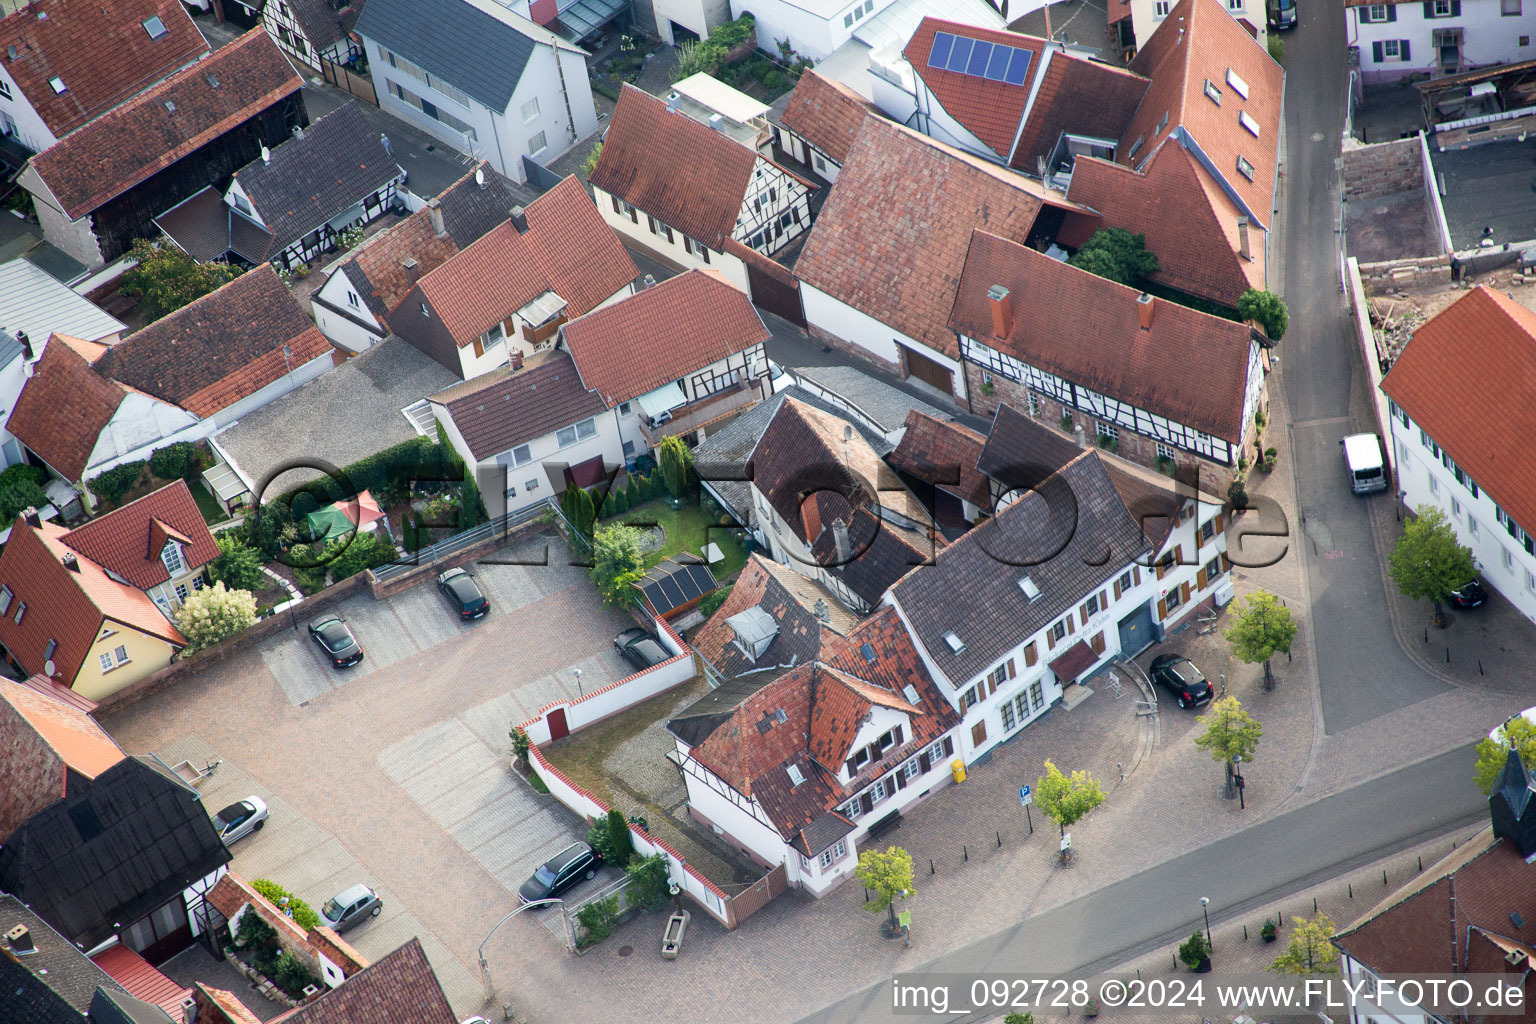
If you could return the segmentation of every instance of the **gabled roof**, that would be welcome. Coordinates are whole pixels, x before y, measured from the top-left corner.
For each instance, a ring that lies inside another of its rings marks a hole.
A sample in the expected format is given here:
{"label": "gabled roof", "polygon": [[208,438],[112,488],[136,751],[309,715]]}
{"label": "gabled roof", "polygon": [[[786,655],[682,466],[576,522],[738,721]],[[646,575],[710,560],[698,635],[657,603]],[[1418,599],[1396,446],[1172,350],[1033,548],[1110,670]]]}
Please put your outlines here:
{"label": "gabled roof", "polygon": [[247,32],[235,41],[94,120],[35,157],[29,163],[71,219],[80,218],[303,87],[302,80],[265,32]]}
{"label": "gabled roof", "polygon": [[27,333],[36,352],[55,332],[94,342],[126,333],[125,325],[27,259],[19,257],[0,264],[0,329],[13,335],[19,331]]}
{"label": "gabled roof", "polygon": [[843,764],[865,719],[876,705],[911,715],[921,714],[920,710],[895,692],[863,681],[831,666],[823,664],[815,675],[818,686],[810,717],[808,741],[809,752],[817,763],[830,768]]}
{"label": "gabled roof", "polygon": [[345,38],[358,18],[366,0],[300,0],[286,0],[295,20],[303,31],[309,43],[315,50],[320,51]]}
{"label": "gabled roof", "polygon": [[[174,1013],[181,1017],[183,1004],[191,995],[191,990],[176,983],[147,962],[145,958],[125,944],[120,942],[93,956],[93,961],[123,987],[128,994],[117,1007],[124,1011],[124,1019],[132,1024],[142,1021],[146,1024],[173,1024],[168,1014]],[[103,994],[98,992],[96,1000],[103,999]]]}
{"label": "gabled roof", "polygon": [[1022,176],[878,119],[867,119],[795,267],[801,281],[950,357],[958,358],[958,343],[953,333],[945,328],[972,229],[982,228],[1022,242],[1027,241],[1043,201]]}
{"label": "gabled roof", "polygon": [[1000,496],[1012,490],[1026,490],[1036,487],[1045,478],[1068,464],[1081,454],[1082,450],[1072,441],[1010,406],[1003,404],[998,407],[977,460],[977,470],[1000,485]]}
{"label": "gabled roof", "polygon": [[688,376],[720,360],[766,342],[771,336],[748,296],[717,272],[693,269],[563,325],[561,342],[571,353],[585,384],[602,395],[610,408]]}
{"label": "gabled roof", "polygon": [[269,263],[261,265],[146,327],[114,346],[95,365],[107,377],[206,418],[261,390],[293,370],[335,350],[303,312]]}
{"label": "gabled roof", "polygon": [[584,387],[568,353],[554,352],[528,360],[519,371],[507,366],[430,396],[432,405],[444,407],[477,460],[484,460],[606,410],[600,396]]}
{"label": "gabled roof", "polygon": [[[60,138],[209,51],[208,45],[178,0],[119,0],[110,4],[89,0],[36,0],[0,20],[0,63],[54,136]],[[154,39],[144,22],[157,17],[161,35]],[[65,89],[61,94],[50,82],[56,77]]]}
{"label": "gabled roof", "polygon": [[0,794],[0,840],[25,819],[63,796],[69,771],[90,779],[121,760],[125,754],[86,712],[31,685],[0,679],[0,774],[9,780]]}
{"label": "gabled roof", "polygon": [[[1148,548],[1138,523],[1127,510],[1095,450],[1086,450],[994,517],[981,523],[936,555],[933,563],[896,582],[890,593],[933,663],[958,687],[995,665],[1001,656],[1075,606]],[[1027,575],[1041,594],[1032,600],[1018,584]],[[957,653],[943,637],[953,631],[963,647]]]}
{"label": "gabled roof", "polygon": [[872,114],[878,115],[878,110],[871,102],[841,83],[825,77],[812,69],[804,72],[790,95],[780,119],[783,125],[821,150],[829,157],[840,164],[845,161],[865,118]]}
{"label": "gabled roof", "polygon": [[405,58],[499,113],[505,112],[530,58],[539,44],[555,45],[570,52],[582,53],[538,25],[489,0],[370,0],[355,24],[354,32]]}
{"label": "gabled roof", "polygon": [[1131,122],[1149,86],[1148,80],[1140,75],[1099,61],[1057,50],[1052,53],[1029,109],[1009,165],[1028,174],[1038,174],[1037,156],[1050,158],[1062,133],[1119,141]]}
{"label": "gabled roof", "polygon": [[893,467],[985,510],[991,506],[987,478],[975,467],[987,438],[959,422],[943,420],[914,409],[907,416],[905,431],[900,442],[887,459]]}
{"label": "gabled roof", "polygon": [[699,556],[685,553],[666,559],[645,572],[633,585],[641,594],[651,610],[660,616],[669,616],[679,609],[697,602],[702,597],[719,589],[720,585],[707,564]]}
{"label": "gabled roof", "polygon": [[1536,472],[1519,443],[1521,427],[1536,425],[1536,408],[1531,401],[1531,381],[1536,378],[1536,314],[1501,293],[1479,285],[1417,329],[1380,386],[1509,516],[1526,529],[1536,531]]}
{"label": "gabled roof", "polygon": [[236,171],[233,178],[245,193],[263,224],[273,234],[272,250],[281,251],[305,235],[342,214],[402,175],[401,169],[385,150],[381,139],[364,118],[358,101],[351,100],[312,123],[307,129],[269,150],[267,161],[259,158]]}
{"label": "gabled roof", "polygon": [[[611,228],[603,220],[578,180],[572,175],[527,207],[528,231],[522,233],[508,220],[420,279],[418,288],[459,347],[466,346],[495,324],[549,291],[563,299],[568,317],[582,316],[638,277],[637,268]],[[413,309],[401,315],[415,316]]]}
{"label": "gabled roof", "polygon": [[[949,324],[951,328],[1040,369],[1107,396],[1237,444],[1244,434],[1243,416],[1253,344],[1252,330],[1246,325],[1205,314],[1161,298],[1143,297],[1136,290],[1102,278],[979,229],[974,234]],[[1013,322],[1007,338],[996,338],[987,290],[996,284],[1009,288]],[[1141,328],[1139,319],[1147,303],[1151,306],[1151,329]]]}
{"label": "gabled roof", "polygon": [[17,896],[70,940],[88,949],[114,934],[115,928],[145,915],[231,860],[197,792],[145,757],[128,757],[93,780],[81,780],[66,797],[28,819],[0,847],[0,889]]}
{"label": "gabled roof", "polygon": [[27,927],[37,952],[17,958],[0,951],[0,990],[6,994],[0,1001],[7,1024],[76,1024],[83,1021],[98,990],[122,991],[112,979],[41,917],[28,908],[16,896],[0,893],[0,935],[18,926]]}
{"label": "gabled roof", "polygon": [[[924,18],[902,52],[915,73],[948,113],[973,133],[1004,162],[1012,155],[1015,139],[1035,82],[1039,79],[1044,61],[1045,40],[1010,32],[986,29],[958,22]],[[1016,82],[996,80],[930,64],[935,38],[941,34],[958,39],[965,39],[1028,52],[1026,73]]]}
{"label": "gabled roof", "polygon": [[345,983],[283,1017],[284,1024],[403,1024],[456,1024],[457,1020],[424,952],[419,938],[413,937],[402,946],[346,979]]}
{"label": "gabled roof", "polygon": [[[1138,168],[1168,140],[1197,150],[1259,225],[1267,229],[1272,215],[1284,73],[1260,43],[1228,12],[1220,0],[1179,0],[1131,62],[1130,70],[1153,80],[1117,151],[1116,158]],[[1251,181],[1237,171],[1240,155],[1252,165],[1255,175]],[[1240,123],[1239,113],[1247,113],[1259,130],[1257,138]],[[1219,105],[1206,95],[1207,81],[1221,96]],[[1133,158],[1130,153],[1139,138],[1145,140]]]}
{"label": "gabled roof", "polygon": [[160,556],[166,539],[176,539],[181,545],[183,558],[189,571],[218,558],[220,551],[184,480],[176,481],[66,533],[61,538],[66,545],[145,590],[167,581],[170,577]]}
{"label": "gabled roof", "polygon": [[173,242],[196,261],[204,262],[221,259],[231,251],[254,264],[265,262],[272,248],[273,234],[239,214],[226,202],[218,189],[210,185],[155,217],[152,222]]}
{"label": "gabled roof", "polygon": [[93,997],[89,1013],[90,1024],[177,1024],[164,1007],[124,992],[118,992],[100,987]]}
{"label": "gabled roof", "polygon": [[1245,290],[1265,287],[1266,238],[1256,224],[1249,233],[1249,259],[1242,258],[1238,222],[1242,213],[1211,175],[1190,152],[1179,146],[1164,146],[1140,171],[1085,155],[1076,157],[1068,197],[1099,212],[1105,227],[1117,227],[1146,236],[1147,248],[1157,256],[1160,268],[1151,278],[1160,284],[1234,308]]}
{"label": "gabled roof", "polygon": [[626,83],[622,89],[605,136],[601,155],[590,177],[591,184],[716,250],[724,239],[732,235],[755,169],[758,153],[678,111],[669,111],[664,102]]}
{"label": "gabled roof", "polygon": [[69,481],[80,481],[99,436],[127,394],[125,389],[96,373],[84,356],[61,335],[55,335],[43,350],[6,423],[6,429]]}

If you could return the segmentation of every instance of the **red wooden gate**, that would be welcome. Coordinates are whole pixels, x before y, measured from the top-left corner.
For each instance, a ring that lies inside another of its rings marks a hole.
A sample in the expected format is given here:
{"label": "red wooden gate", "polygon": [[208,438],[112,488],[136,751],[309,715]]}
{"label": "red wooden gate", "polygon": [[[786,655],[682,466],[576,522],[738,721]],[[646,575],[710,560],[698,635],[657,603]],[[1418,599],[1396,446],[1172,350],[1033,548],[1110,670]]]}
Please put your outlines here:
{"label": "red wooden gate", "polygon": [[569,735],[569,729],[567,723],[566,710],[563,706],[550,711],[547,717],[547,722],[550,730],[551,742],[562,739]]}

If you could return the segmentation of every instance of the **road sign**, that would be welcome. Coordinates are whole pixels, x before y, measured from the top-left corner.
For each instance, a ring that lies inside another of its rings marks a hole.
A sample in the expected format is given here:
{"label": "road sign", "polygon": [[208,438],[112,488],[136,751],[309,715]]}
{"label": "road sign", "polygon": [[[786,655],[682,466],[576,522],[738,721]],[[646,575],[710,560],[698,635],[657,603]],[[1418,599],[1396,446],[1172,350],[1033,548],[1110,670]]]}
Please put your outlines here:
{"label": "road sign", "polygon": [[899,925],[905,928],[911,925],[911,911],[902,911],[898,913],[898,921]]}
{"label": "road sign", "polygon": [[1026,785],[1021,787],[1019,791],[1021,805],[1026,807],[1032,804],[1033,800],[1030,786]]}
{"label": "road sign", "polygon": [[1060,848],[1063,852],[1069,850],[1072,846],[1072,841],[1071,834],[1067,833],[1062,836],[1060,843]]}

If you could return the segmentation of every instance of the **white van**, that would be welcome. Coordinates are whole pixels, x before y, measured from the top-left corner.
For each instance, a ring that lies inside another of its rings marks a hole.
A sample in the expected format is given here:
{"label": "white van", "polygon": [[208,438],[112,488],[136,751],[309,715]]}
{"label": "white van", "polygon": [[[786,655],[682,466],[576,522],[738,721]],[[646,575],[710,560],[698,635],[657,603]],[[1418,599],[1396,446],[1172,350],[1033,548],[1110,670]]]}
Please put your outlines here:
{"label": "white van", "polygon": [[1385,490],[1387,486],[1385,466],[1378,435],[1366,433],[1344,437],[1340,442],[1344,454],[1353,492],[1361,494]]}

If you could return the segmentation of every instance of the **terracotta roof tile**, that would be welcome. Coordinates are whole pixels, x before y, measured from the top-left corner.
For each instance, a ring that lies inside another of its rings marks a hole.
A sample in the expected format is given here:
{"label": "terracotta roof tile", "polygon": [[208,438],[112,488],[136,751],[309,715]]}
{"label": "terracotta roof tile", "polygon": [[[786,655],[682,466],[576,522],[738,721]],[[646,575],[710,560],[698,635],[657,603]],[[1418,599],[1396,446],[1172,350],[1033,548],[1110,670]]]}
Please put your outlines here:
{"label": "terracotta roof tile", "polygon": [[297,368],[334,350],[305,314],[270,265],[265,263],[126,338],[94,364],[100,374],[206,418],[253,394]]}
{"label": "terracotta roof tile", "polygon": [[524,236],[548,280],[549,287],[569,303],[568,315],[573,318],[589,312],[639,276],[639,271],[616,234],[600,217],[590,195],[573,174],[528,205],[525,212],[530,230]]}
{"label": "terracotta roof tile", "polygon": [[487,459],[521,444],[603,412],[606,408],[598,394],[585,388],[568,353],[556,352],[526,362],[520,371],[507,366],[431,396],[432,404],[444,407],[478,461]]}
{"label": "terracotta roof tile", "polygon": [[[976,231],[949,325],[955,330],[1081,386],[1237,444],[1244,434],[1243,414],[1253,342],[1248,326],[1199,312],[1164,299],[1151,298],[1151,329],[1140,328],[1140,293],[986,232]],[[1013,327],[1007,339],[996,338],[987,290],[999,284],[1009,288]]]}
{"label": "terracotta roof tile", "polygon": [[[721,606],[692,636],[689,643],[723,678],[730,679],[768,664],[803,663],[814,659],[822,647],[822,631],[834,623],[846,632],[855,621],[831,593],[815,581],[753,553]],[[736,634],[727,619],[754,607],[761,607],[776,623],[778,632],[760,659],[752,659],[735,644]],[[816,601],[822,601],[830,623],[826,624],[816,616]]]}
{"label": "terracotta roof tile", "polygon": [[[1041,74],[1045,41],[1038,38],[925,17],[903,50],[903,54],[915,72],[947,112],[970,131],[1004,161],[1010,157],[1034,83]],[[936,34],[940,32],[1027,51],[1032,54],[1026,80],[1017,85],[930,66],[930,54]]]}
{"label": "terracotta roof tile", "polygon": [[46,345],[6,424],[6,429],[69,481],[80,481],[99,436],[126,395],[126,390],[97,374],[79,351],[67,343],[58,344],[65,336],[53,335],[53,344]]}
{"label": "terracotta roof tile", "polygon": [[997,483],[1000,497],[1011,490],[1026,490],[1036,488],[1042,480],[1082,455],[1082,450],[1072,441],[1009,405],[999,405],[977,460],[977,470]]}
{"label": "terracotta roof tile", "polygon": [[5,679],[0,681],[0,699],[11,708],[0,728],[0,735],[5,735],[11,728],[27,728],[39,735],[68,767],[85,777],[93,778],[124,758],[124,752],[90,715],[58,698],[49,696],[28,685]]}
{"label": "terracotta roof tile", "polygon": [[1131,122],[1149,86],[1147,78],[1117,67],[1056,51],[1051,56],[1038,91],[1030,106],[1024,126],[1011,158],[1010,165],[1030,175],[1038,172],[1037,156],[1051,156],[1063,132],[1119,141]]}
{"label": "terracotta roof tile", "polygon": [[419,938],[413,937],[399,948],[346,979],[345,983],[282,1018],[285,1024],[456,1024],[457,1020],[424,952]]}
{"label": "terracotta roof tile", "polygon": [[[209,987],[200,982],[194,982],[194,991],[200,996],[199,1003],[203,1005],[211,1005],[212,1011],[222,1015],[222,1024],[262,1024],[261,1020],[230,991]],[[219,1018],[211,1018],[204,1024],[211,1024]]]}
{"label": "terracotta roof tile", "polygon": [[158,1006],[169,1014],[181,1015],[183,1002],[191,995],[191,989],[183,988],[153,966],[138,953],[120,941],[92,957],[93,962],[115,980],[133,997],[153,1006]]}
{"label": "terracotta roof tile", "polygon": [[570,351],[585,384],[602,395],[609,408],[690,375],[727,356],[743,352],[767,341],[771,336],[748,296],[718,273],[692,269],[613,304],[587,314],[564,325],[561,342]]}
{"label": "terracotta roof tile", "polygon": [[782,124],[818,148],[840,164],[845,161],[866,116],[878,113],[874,105],[845,85],[823,76],[814,70],[807,70],[799,79],[780,118]]}
{"label": "terracotta roof tile", "polygon": [[175,537],[182,545],[182,554],[189,570],[202,566],[219,556],[219,550],[184,480],[178,480],[66,533],[62,539],[68,546],[101,565],[114,571],[144,591],[171,578],[160,556],[165,536]]}
{"label": "terracotta roof tile", "polygon": [[1521,424],[1536,425],[1536,409],[1531,400],[1531,381],[1536,378],[1536,314],[1501,293],[1479,285],[1416,330],[1380,386],[1503,510],[1529,531],[1536,532],[1536,471],[1523,446]]}
{"label": "terracotta roof tile", "polygon": [[78,219],[301,88],[304,83],[265,32],[247,32],[237,40],[82,127],[32,159],[29,163],[71,219]]}
{"label": "terracotta roof tile", "polygon": [[887,458],[892,466],[984,509],[990,508],[989,487],[986,477],[975,467],[987,438],[958,422],[944,421],[919,410],[911,410],[908,415],[902,440]]}
{"label": "terracotta roof tile", "polygon": [[733,233],[758,158],[756,152],[680,112],[668,111],[665,103],[626,83],[617,102],[604,140],[602,154],[589,180],[596,187],[652,215],[686,235],[716,249]]}
{"label": "terracotta roof tile", "polygon": [[[36,0],[0,20],[0,53],[8,54],[14,45],[17,56],[1,64],[57,139],[110,109],[208,51],[208,45],[178,0],[119,0],[110,4],[94,0]],[[157,39],[151,37],[143,22],[157,16],[165,32]],[[57,76],[67,91],[58,94],[49,81]]]}

